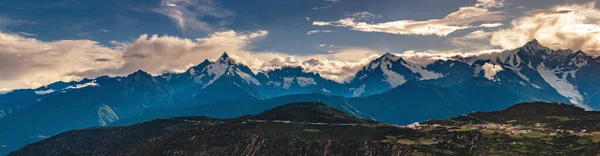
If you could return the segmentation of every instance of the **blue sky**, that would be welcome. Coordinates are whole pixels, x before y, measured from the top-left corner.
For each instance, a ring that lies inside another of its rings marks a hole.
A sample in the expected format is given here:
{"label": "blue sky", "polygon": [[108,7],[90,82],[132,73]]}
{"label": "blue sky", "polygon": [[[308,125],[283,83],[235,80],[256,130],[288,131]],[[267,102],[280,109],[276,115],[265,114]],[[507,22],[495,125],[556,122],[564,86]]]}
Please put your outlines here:
{"label": "blue sky", "polygon": [[[0,17],[27,21],[27,23],[5,27],[1,30],[8,32],[23,32],[35,34],[35,38],[44,41],[71,39],[92,39],[108,46],[112,40],[125,42],[133,40],[141,34],[152,34],[176,36],[187,38],[203,37],[212,32],[226,30],[245,31],[268,30],[270,35],[254,45],[256,50],[269,50],[297,54],[326,52],[331,49],[318,47],[319,44],[328,44],[342,46],[366,47],[386,51],[400,52],[408,50],[449,49],[451,45],[447,42],[447,38],[431,36],[398,35],[382,33],[369,33],[353,31],[343,28],[326,28],[313,26],[311,22],[304,19],[308,16],[311,20],[328,21],[337,20],[358,12],[369,12],[379,16],[371,22],[384,22],[398,20],[425,20],[443,17],[461,7],[473,5],[475,0],[421,0],[417,1],[407,0],[378,0],[374,1],[352,0],[340,0],[336,2],[320,0],[287,1],[277,0],[250,1],[242,0],[233,0],[213,1],[210,7],[218,11],[210,11],[223,16],[217,17],[200,13],[196,16],[197,20],[208,23],[210,28],[206,30],[187,28],[182,29],[172,19],[155,11],[165,2],[158,0],[105,0],[101,1],[85,0],[47,0],[43,1],[33,0],[21,0],[0,2]],[[537,8],[544,8],[562,1],[556,1],[544,0],[543,2],[523,1],[507,1],[505,8],[495,10],[508,10],[507,14],[515,16],[522,14],[525,9],[515,9],[519,6],[524,6],[530,9]],[[305,35],[309,30],[328,29],[335,33]],[[457,32],[447,37],[455,36],[467,32]],[[316,10],[315,7],[327,7],[331,7]],[[197,5],[207,5],[201,2]]]}
{"label": "blue sky", "polygon": [[[367,0],[263,0],[259,1],[237,0],[46,0],[10,0],[0,2],[0,74],[0,90],[36,87],[56,81],[67,81],[106,75],[124,75],[139,69],[155,74],[181,71],[206,59],[215,59],[224,51],[228,51],[241,62],[258,71],[271,69],[283,66],[301,66],[312,72],[318,72],[331,79],[340,80],[350,76],[373,58],[389,51],[407,57],[420,56],[412,60],[425,65],[430,58],[458,54],[498,51],[515,48],[535,38],[552,48],[563,48],[580,49],[594,55],[600,51],[600,19],[597,2],[592,0]],[[130,56],[146,56],[136,58]]]}

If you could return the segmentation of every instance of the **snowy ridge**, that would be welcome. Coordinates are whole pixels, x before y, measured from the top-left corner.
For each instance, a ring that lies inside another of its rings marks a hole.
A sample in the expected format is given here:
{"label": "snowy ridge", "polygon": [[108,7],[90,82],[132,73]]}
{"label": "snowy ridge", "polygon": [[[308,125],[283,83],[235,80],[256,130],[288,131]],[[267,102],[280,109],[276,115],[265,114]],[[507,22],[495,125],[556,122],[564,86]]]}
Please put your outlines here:
{"label": "snowy ridge", "polygon": [[74,86],[69,86],[66,88],[62,90],[75,89],[79,89],[87,87],[95,87],[100,85],[98,84],[94,81],[91,82],[83,84],[78,84]]}
{"label": "snowy ridge", "polygon": [[381,69],[383,72],[386,78],[386,82],[390,84],[392,87],[396,87],[403,84],[407,82],[405,78],[401,75],[389,69],[393,66],[393,65],[391,61],[389,60],[384,60],[381,64]]}
{"label": "snowy ridge", "polygon": [[100,106],[97,112],[98,112],[98,122],[100,126],[105,126],[115,121],[119,120],[119,117],[111,107],[105,104],[104,104]]}
{"label": "snowy ridge", "polygon": [[421,76],[420,80],[431,80],[441,78],[444,76],[441,74],[426,70],[424,66],[410,64],[406,62],[401,62],[401,64],[409,69],[414,73],[417,73],[421,75],[422,77]]}
{"label": "snowy ridge", "polygon": [[34,91],[35,94],[40,95],[44,95],[49,94],[55,92],[55,90],[51,89],[47,89],[49,90]]}
{"label": "snowy ridge", "polygon": [[[569,72],[557,72],[557,69],[549,69],[542,63],[537,69],[540,74],[545,81],[551,86],[560,94],[563,96],[568,98],[572,104],[573,104],[586,109],[587,110],[592,110],[589,106],[583,103],[583,97],[579,92],[575,86],[568,82],[566,78],[568,74],[572,74]],[[561,74],[562,74],[562,78],[560,78],[556,75]]]}
{"label": "snowy ridge", "polygon": [[[228,53],[223,53],[219,59],[213,62],[206,60],[200,64],[196,66],[190,68],[184,73],[178,74],[165,74],[161,77],[169,81],[173,80],[173,76],[178,77],[185,76],[190,79],[195,83],[202,84],[202,88],[206,88],[224,76],[230,77],[234,77],[238,76],[241,80],[248,84],[261,85],[261,82],[257,79],[253,73],[248,73],[241,70],[240,67],[246,67],[242,64],[235,63],[237,62],[229,57]],[[190,74],[186,76],[185,73]]]}
{"label": "snowy ridge", "polygon": [[213,83],[226,73],[229,68],[229,64],[224,63],[224,62],[219,61],[217,62],[212,64],[206,67],[206,70],[209,76],[213,76],[213,77],[208,83],[204,84],[203,88],[205,88],[212,84]]}
{"label": "snowy ridge", "polygon": [[261,83],[255,78],[251,75],[243,72],[240,69],[236,69],[235,72],[243,79],[249,84],[252,83],[256,85],[261,85]]}
{"label": "snowy ridge", "polygon": [[63,92],[74,89],[79,89],[89,87],[96,87],[101,85],[97,84],[95,80],[92,81],[87,83],[79,84],[77,84],[73,86],[68,86],[64,88],[57,90],[52,89],[42,90],[35,90],[34,93],[38,95],[44,95],[53,93],[57,91],[61,91]]}
{"label": "snowy ridge", "polygon": [[365,87],[367,87],[363,84],[363,85],[359,88],[354,89],[353,87],[354,92],[353,93],[353,97],[358,97],[362,94],[365,93]]}

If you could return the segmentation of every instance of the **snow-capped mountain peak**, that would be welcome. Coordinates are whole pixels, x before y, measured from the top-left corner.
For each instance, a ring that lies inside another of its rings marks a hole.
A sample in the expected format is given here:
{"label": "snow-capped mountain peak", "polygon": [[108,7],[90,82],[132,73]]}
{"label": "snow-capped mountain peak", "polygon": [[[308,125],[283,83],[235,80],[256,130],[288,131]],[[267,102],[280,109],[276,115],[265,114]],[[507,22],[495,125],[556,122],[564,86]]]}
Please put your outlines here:
{"label": "snow-capped mountain peak", "polygon": [[401,57],[391,53],[387,53],[383,55],[378,59],[383,60],[389,60],[393,62],[398,61],[400,58],[401,60]]}
{"label": "snow-capped mountain peak", "polygon": [[235,60],[230,57],[227,53],[228,52],[224,52],[219,58],[217,61],[218,63],[225,64],[237,64]]}
{"label": "snow-capped mountain peak", "polygon": [[554,50],[541,44],[535,39],[531,41],[530,41],[520,48],[519,47],[520,52],[521,52],[526,55],[533,56],[542,57],[542,59],[561,59],[569,56],[573,54],[574,54],[573,50],[569,49]]}
{"label": "snow-capped mountain peak", "polygon": [[524,51],[535,52],[552,52],[553,50],[541,44],[537,39],[533,39],[533,40],[528,42],[518,49],[520,49]]}

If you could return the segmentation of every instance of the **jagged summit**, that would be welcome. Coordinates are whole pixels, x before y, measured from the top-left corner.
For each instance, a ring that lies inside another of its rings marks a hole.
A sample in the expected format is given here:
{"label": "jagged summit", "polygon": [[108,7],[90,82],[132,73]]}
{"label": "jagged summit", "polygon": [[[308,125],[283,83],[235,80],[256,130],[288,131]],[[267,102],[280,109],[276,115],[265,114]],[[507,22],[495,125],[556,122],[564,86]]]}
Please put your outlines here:
{"label": "jagged summit", "polygon": [[227,52],[225,52],[219,57],[222,58],[226,58],[224,59],[229,58],[229,56]]}
{"label": "jagged summit", "polygon": [[401,57],[389,52],[383,55],[379,58],[380,60],[385,59],[387,59],[393,61],[398,61],[396,60],[401,59]]}
{"label": "jagged summit", "polygon": [[542,46],[537,39],[534,38],[534,39],[528,42],[527,44],[531,45],[535,45]]}
{"label": "jagged summit", "polygon": [[205,64],[209,64],[212,62],[207,59],[204,60],[204,61],[199,64],[200,65]]}
{"label": "jagged summit", "polygon": [[128,77],[152,77],[152,75],[140,69],[135,72],[127,76]]}
{"label": "jagged summit", "polygon": [[551,49],[541,44],[537,39],[533,39],[532,41],[528,42],[523,46],[520,48],[528,51],[532,52],[545,51],[550,51]]}
{"label": "jagged summit", "polygon": [[229,56],[227,52],[225,52],[219,57],[220,58],[216,61],[220,63],[232,64],[236,64],[236,61]]}

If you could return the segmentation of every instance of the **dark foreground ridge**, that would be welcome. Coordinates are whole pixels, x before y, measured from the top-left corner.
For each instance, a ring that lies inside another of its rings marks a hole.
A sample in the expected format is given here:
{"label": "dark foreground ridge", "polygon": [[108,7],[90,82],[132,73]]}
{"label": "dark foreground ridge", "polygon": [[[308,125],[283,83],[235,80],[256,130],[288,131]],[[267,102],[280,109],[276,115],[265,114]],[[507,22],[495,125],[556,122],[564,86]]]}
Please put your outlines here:
{"label": "dark foreground ridge", "polygon": [[228,119],[217,119],[205,117],[187,117],[160,119],[124,127],[112,127],[94,128],[70,131],[27,146],[8,155],[533,155],[594,155],[600,152],[600,136],[599,132],[600,115],[596,112],[587,112],[570,105],[543,103],[530,103],[518,104],[501,111],[474,113],[446,120],[429,121],[408,126],[397,126],[374,121],[358,119],[341,111],[321,103],[294,103],[274,108],[261,114]]}
{"label": "dark foreground ridge", "polygon": [[295,122],[330,123],[362,123],[366,120],[361,120],[342,111],[321,103],[294,103],[282,106],[266,111],[263,113],[254,116],[250,116],[249,119],[262,120],[278,120]]}

